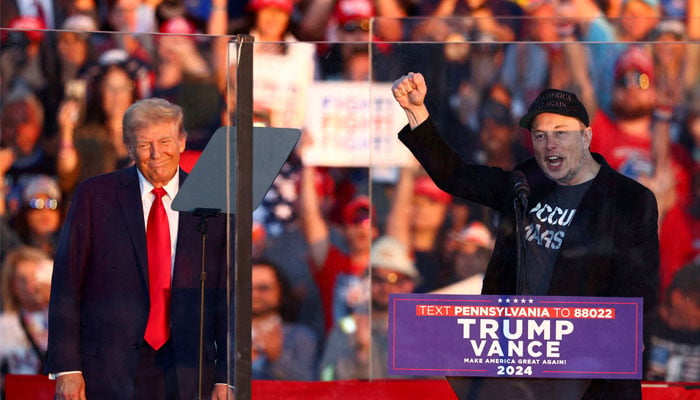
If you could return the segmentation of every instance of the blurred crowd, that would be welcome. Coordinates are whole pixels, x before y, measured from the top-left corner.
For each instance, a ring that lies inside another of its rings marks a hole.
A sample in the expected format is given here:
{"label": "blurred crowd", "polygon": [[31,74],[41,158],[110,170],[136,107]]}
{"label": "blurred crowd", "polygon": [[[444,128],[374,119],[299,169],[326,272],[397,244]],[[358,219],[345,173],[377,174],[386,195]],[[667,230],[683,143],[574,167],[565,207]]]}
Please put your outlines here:
{"label": "blurred crowd", "polygon": [[160,96],[184,107],[188,141],[181,167],[189,171],[216,128],[235,122],[236,57],[231,54],[229,35],[248,34],[254,36],[255,83],[255,119],[256,125],[303,128],[303,137],[253,215],[253,379],[318,380],[386,378],[388,293],[477,293],[493,247],[493,230],[499,217],[492,210],[449,196],[436,187],[414,160],[378,172],[369,166],[323,166],[304,157],[311,144],[302,113],[315,112],[289,106],[280,112],[278,102],[301,103],[300,82],[387,83],[409,71],[423,72],[433,91],[427,98],[433,117],[465,160],[509,169],[532,155],[529,140],[516,121],[543,88],[553,87],[577,93],[590,112],[593,135],[592,151],[603,154],[612,167],[650,187],[658,199],[661,248],[660,308],[645,331],[650,345],[645,380],[700,381],[700,43],[700,2],[680,0],[110,0],[1,0],[0,25],[0,259],[2,266],[0,333],[0,373],[40,373],[46,347],[48,294],[55,244],[78,182],[131,164],[122,136],[122,116],[127,107],[138,99]]}

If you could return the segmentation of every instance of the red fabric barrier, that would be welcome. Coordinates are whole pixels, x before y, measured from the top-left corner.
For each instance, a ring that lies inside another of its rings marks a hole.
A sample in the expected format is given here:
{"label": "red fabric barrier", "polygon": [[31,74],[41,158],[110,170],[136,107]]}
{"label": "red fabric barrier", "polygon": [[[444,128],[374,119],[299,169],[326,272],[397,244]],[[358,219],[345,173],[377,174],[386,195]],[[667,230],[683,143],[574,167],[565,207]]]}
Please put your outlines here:
{"label": "red fabric barrier", "polygon": [[7,375],[5,378],[5,400],[53,400],[55,391],[55,381],[49,380],[47,376],[41,375]]}
{"label": "red fabric barrier", "polygon": [[261,381],[254,381],[252,388],[253,399],[269,399],[302,400],[317,399],[330,400],[334,399],[343,400],[353,399],[414,400],[432,399],[449,400],[458,400],[445,379],[431,379],[429,380],[384,380],[368,382],[362,381],[307,382]]}
{"label": "red fabric barrier", "polygon": [[700,382],[684,383],[668,383],[670,384],[646,382],[642,385],[643,400],[700,400]]}
{"label": "red fabric barrier", "polygon": [[[305,382],[273,381],[254,381],[252,385],[252,399],[257,400],[274,400],[282,398],[286,400],[311,400],[315,399],[330,400],[374,399],[393,400],[424,400],[428,399],[457,400],[448,383],[443,379],[427,379],[425,380],[381,380],[369,382],[361,381]],[[55,383],[45,376],[35,375],[8,375],[5,382],[6,400],[53,400]],[[648,382],[643,384],[643,400],[700,400],[700,383],[682,384],[660,384]]]}

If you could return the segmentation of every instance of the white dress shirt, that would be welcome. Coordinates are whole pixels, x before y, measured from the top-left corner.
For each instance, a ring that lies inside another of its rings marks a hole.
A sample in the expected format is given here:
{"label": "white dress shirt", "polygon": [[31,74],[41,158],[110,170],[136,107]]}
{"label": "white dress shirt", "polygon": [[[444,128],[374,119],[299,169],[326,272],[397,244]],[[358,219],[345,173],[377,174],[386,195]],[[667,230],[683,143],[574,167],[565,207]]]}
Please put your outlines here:
{"label": "white dress shirt", "polygon": [[[168,194],[162,197],[163,204],[167,214],[170,232],[171,250],[171,280],[174,264],[178,231],[179,213],[171,208],[172,201],[177,194],[179,189],[179,169],[175,175],[163,188]],[[144,222],[144,227],[147,227],[148,215],[155,197],[151,192],[155,187],[145,179],[141,172],[137,169],[143,210]]]}

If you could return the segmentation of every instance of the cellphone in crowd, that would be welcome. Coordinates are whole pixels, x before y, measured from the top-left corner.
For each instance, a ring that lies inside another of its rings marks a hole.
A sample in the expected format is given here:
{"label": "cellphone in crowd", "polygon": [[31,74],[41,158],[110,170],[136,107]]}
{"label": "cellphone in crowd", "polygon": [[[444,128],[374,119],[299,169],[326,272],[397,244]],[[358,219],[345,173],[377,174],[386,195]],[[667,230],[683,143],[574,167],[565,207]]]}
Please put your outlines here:
{"label": "cellphone in crowd", "polygon": [[65,99],[71,99],[77,101],[82,104],[84,103],[86,95],[86,83],[84,80],[76,79],[71,79],[66,83],[65,88]]}

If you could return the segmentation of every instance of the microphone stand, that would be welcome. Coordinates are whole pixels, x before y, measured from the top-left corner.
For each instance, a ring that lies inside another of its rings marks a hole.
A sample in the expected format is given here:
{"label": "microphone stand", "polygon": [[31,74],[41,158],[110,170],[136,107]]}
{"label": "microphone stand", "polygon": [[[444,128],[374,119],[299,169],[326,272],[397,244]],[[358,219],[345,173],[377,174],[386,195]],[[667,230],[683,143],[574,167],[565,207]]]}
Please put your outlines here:
{"label": "microphone stand", "polygon": [[207,220],[208,217],[216,217],[219,213],[219,209],[205,208],[195,208],[192,215],[200,217],[200,219],[197,231],[201,233],[202,252],[201,261],[200,284],[200,304],[199,339],[198,382],[198,393],[197,400],[203,400],[202,394],[203,356],[204,315],[205,307],[205,289],[206,273],[205,266],[206,256]]}
{"label": "microphone stand", "polygon": [[516,224],[517,259],[516,270],[516,295],[522,295],[524,291],[525,279],[525,260],[526,238],[524,234],[524,215],[527,211],[527,204],[528,206],[527,196],[521,190],[514,198],[513,203],[515,212]]}

